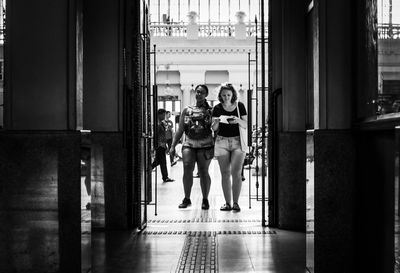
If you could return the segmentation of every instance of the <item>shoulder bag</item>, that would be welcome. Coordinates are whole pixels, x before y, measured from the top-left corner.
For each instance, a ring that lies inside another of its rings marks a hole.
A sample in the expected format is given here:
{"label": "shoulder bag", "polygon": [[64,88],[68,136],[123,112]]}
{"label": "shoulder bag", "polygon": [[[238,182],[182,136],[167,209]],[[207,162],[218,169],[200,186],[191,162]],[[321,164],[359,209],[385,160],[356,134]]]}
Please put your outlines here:
{"label": "shoulder bag", "polygon": [[[240,135],[240,139],[241,147],[242,151],[248,153],[249,151],[248,143],[247,138],[247,128],[244,128],[242,127],[238,124]],[[237,108],[238,116],[241,120],[241,117],[239,109],[239,103],[237,103]]]}

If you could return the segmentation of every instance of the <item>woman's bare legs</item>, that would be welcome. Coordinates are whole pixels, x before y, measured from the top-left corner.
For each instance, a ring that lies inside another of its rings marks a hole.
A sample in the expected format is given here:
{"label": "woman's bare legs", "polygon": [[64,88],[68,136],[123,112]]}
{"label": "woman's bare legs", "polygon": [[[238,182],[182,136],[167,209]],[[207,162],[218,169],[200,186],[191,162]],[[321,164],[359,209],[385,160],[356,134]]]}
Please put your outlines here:
{"label": "woman's bare legs", "polygon": [[197,167],[200,178],[200,182],[202,193],[204,199],[208,199],[209,191],[210,191],[211,181],[209,174],[209,166],[211,162],[211,159],[207,159],[205,158],[203,153],[201,153],[197,158]]}
{"label": "woman's bare legs", "polygon": [[245,153],[236,150],[231,152],[230,159],[231,165],[232,185],[233,202],[238,204],[238,200],[240,195],[242,184],[242,177],[241,175],[242,167],[245,157]]}
{"label": "woman's bare legs", "polygon": [[193,183],[193,172],[195,165],[195,160],[193,157],[197,156],[193,153],[195,152],[190,149],[182,149],[183,167],[183,184],[184,188],[185,198],[190,199],[191,191]]}
{"label": "woman's bare legs", "polygon": [[230,178],[231,174],[230,165],[230,154],[225,154],[227,155],[222,155],[217,157],[220,168],[221,175],[222,181],[221,180],[225,201],[226,203],[231,205],[232,197],[232,187]]}

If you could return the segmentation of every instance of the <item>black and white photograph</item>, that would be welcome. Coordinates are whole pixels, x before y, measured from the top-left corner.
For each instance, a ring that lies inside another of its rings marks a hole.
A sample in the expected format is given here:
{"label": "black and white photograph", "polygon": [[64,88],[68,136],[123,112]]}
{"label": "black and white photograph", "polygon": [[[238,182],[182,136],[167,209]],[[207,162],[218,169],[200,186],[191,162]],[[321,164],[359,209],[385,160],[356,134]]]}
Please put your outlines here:
{"label": "black and white photograph", "polygon": [[400,273],[400,0],[47,0],[0,0],[0,273],[350,273]]}

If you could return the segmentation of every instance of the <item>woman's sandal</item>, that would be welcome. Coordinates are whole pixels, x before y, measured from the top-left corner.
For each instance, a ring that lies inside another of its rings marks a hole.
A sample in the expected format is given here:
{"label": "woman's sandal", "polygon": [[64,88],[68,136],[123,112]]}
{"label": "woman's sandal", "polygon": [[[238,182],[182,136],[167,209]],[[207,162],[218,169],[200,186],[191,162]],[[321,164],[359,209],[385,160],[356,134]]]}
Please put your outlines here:
{"label": "woman's sandal", "polygon": [[240,211],[241,210],[238,204],[239,203],[234,203],[232,207],[232,210],[236,211]]}
{"label": "woman's sandal", "polygon": [[232,208],[230,204],[229,203],[225,203],[220,209],[222,211],[228,211],[232,210]]}

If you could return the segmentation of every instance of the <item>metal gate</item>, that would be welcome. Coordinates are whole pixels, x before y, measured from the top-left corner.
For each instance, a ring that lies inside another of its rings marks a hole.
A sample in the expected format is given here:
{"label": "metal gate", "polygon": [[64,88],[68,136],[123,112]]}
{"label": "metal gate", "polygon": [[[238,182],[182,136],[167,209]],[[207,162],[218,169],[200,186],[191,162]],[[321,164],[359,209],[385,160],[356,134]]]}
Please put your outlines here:
{"label": "metal gate", "polygon": [[[256,194],[252,194],[251,171],[251,166],[249,169],[249,205],[250,209],[252,200],[262,202],[261,221],[263,226],[271,225],[274,214],[274,205],[272,196],[275,189],[272,189],[271,184],[266,181],[267,175],[267,164],[270,165],[270,157],[268,152],[270,149],[270,141],[274,135],[271,133],[272,127],[267,126],[267,106],[268,108],[268,125],[273,115],[271,105],[270,93],[266,83],[266,46],[268,43],[268,38],[265,36],[266,32],[264,17],[264,1],[260,0],[260,13],[261,21],[259,24],[256,17],[255,58],[251,60],[251,53],[248,54],[248,102],[248,143],[253,145],[250,148],[250,155],[247,155],[248,158],[255,158],[255,169],[256,177],[255,186]],[[255,85],[253,90],[251,83],[251,64],[255,62]],[[253,101],[256,115],[253,121],[252,114],[253,108]],[[268,222],[266,216],[267,207],[265,202],[268,202]],[[258,114],[261,112],[261,121]],[[268,171],[270,176],[273,171]],[[259,71],[261,78],[259,80]]]}
{"label": "metal gate", "polygon": [[126,143],[127,157],[127,183],[128,225],[139,230],[145,229],[147,224],[147,206],[152,203],[151,187],[152,183],[152,172],[151,163],[152,143],[154,138],[153,131],[153,121],[154,123],[152,92],[150,84],[150,39],[148,25],[148,8],[147,1],[125,0],[125,7],[124,54],[123,62],[124,70],[124,143]]}

